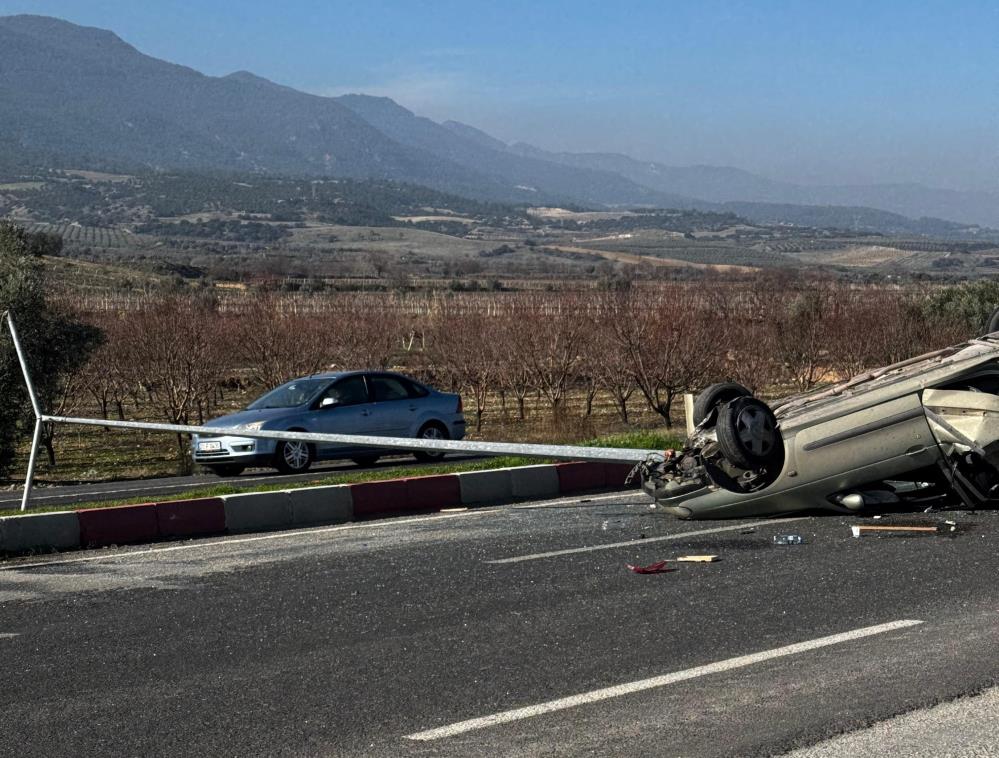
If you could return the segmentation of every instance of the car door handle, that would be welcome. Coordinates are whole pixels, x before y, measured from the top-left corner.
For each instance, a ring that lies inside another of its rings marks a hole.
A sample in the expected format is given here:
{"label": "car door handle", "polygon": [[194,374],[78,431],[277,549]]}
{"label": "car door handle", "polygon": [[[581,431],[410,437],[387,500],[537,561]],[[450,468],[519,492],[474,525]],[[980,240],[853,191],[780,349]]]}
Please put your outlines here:
{"label": "car door handle", "polygon": [[366,410],[362,410],[360,415],[364,416],[368,416],[370,415],[370,411]]}
{"label": "car door handle", "polygon": [[410,406],[409,409],[410,411],[414,411],[414,412],[418,410],[418,407],[416,406]]}

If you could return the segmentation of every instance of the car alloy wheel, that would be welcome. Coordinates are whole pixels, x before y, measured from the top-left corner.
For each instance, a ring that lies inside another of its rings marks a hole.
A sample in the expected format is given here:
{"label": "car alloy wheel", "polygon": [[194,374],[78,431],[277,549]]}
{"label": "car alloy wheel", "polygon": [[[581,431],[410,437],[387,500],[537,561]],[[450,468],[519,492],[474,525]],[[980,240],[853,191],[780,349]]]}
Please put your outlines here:
{"label": "car alloy wheel", "polygon": [[313,458],[312,449],[307,442],[299,440],[289,440],[280,443],[275,460],[276,467],[283,473],[303,473],[309,469]]}
{"label": "car alloy wheel", "polygon": [[722,455],[738,468],[751,469],[773,463],[782,455],[781,439],[776,418],[771,409],[760,400],[750,397],[741,397],[720,406],[716,432]]}

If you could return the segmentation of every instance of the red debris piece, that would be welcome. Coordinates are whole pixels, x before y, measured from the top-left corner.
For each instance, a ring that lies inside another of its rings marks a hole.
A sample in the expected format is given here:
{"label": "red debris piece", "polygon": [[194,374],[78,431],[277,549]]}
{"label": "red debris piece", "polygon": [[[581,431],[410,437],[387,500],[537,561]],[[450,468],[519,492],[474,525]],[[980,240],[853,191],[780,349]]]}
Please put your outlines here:
{"label": "red debris piece", "polygon": [[628,569],[638,574],[653,574],[670,572],[678,570],[676,568],[667,566],[668,561],[665,560],[645,566],[634,566],[626,563]]}

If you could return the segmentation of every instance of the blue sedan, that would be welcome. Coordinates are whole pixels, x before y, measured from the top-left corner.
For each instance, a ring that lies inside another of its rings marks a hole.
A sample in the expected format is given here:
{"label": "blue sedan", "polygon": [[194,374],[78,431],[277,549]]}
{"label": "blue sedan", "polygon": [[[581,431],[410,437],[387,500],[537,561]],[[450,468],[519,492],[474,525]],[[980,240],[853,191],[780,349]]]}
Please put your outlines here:
{"label": "blue sedan", "polygon": [[[239,430],[265,430],[462,440],[466,431],[461,396],[435,390],[405,376],[392,372],[355,371],[314,375],[293,380],[272,390],[250,404],[243,411],[208,421],[205,426],[220,428],[220,435],[194,435],[192,439],[192,458],[221,476],[236,476],[249,466],[271,466],[284,473],[303,473],[317,460],[351,459],[359,465],[370,465],[389,450],[339,444],[316,444],[303,441],[281,441],[240,437]],[[418,452],[414,454],[419,460],[438,460],[444,453]]]}

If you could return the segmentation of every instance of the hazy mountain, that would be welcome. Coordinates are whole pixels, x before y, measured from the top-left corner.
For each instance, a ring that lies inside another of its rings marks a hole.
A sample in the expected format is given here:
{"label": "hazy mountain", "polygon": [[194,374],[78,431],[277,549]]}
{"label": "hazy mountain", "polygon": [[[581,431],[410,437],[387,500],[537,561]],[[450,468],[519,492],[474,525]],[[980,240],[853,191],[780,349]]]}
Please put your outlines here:
{"label": "hazy mountain", "polygon": [[931,217],[913,219],[900,214],[868,207],[836,205],[817,205],[761,203],[734,201],[717,204],[718,208],[730,211],[753,222],[763,224],[790,224],[820,228],[829,228],[861,232],[871,232],[890,235],[923,235],[942,238],[967,239],[996,239],[995,230]]}
{"label": "hazy mountain", "polygon": [[[308,95],[243,71],[215,78],[142,54],[112,33],[42,16],[0,16],[0,146],[19,160],[35,160],[47,165],[211,170],[386,179],[410,182],[476,199],[539,204],[621,205],[711,209],[733,202],[770,204],[760,213],[782,213],[784,221],[816,216],[814,208],[793,212],[788,206],[845,206],[824,215],[849,219],[859,205],[916,218],[927,216],[999,226],[999,196],[978,192],[956,192],[907,184],[859,186],[807,186],[771,180],[736,168],[704,166],[672,167],[615,154],[547,152],[522,143],[509,146],[481,130],[451,120],[442,124],[417,116],[389,99],[355,95],[333,98]],[[896,220],[882,217],[893,229]]]}
{"label": "hazy mountain", "polygon": [[551,196],[573,199],[581,202],[616,205],[647,205],[689,208],[698,201],[676,193],[662,192],[633,182],[614,172],[575,166],[520,155],[504,149],[503,143],[471,127],[446,127],[427,118],[417,116],[388,98],[353,94],[337,98],[338,102],[348,107],[384,134],[401,144],[431,153],[448,161],[501,179],[515,186],[529,188]]}
{"label": "hazy mountain", "polygon": [[916,184],[836,185],[804,185],[773,180],[737,168],[698,165],[679,167],[638,160],[621,154],[548,152],[523,143],[517,143],[509,147],[510,152],[572,166],[618,173],[636,183],[667,193],[681,193],[711,202],[724,203],[737,201],[785,205],[792,204],[844,206],[850,208],[865,206],[916,218],[939,217],[966,223],[999,226],[999,194],[931,188]]}
{"label": "hazy mountain", "polygon": [[0,136],[13,138],[28,149],[57,151],[69,158],[91,157],[158,168],[225,169],[404,180],[479,198],[518,201],[664,205],[678,199],[613,174],[502,154],[427,119],[419,118],[387,99],[356,96],[336,99],[310,95],[273,83],[245,71],[217,78],[144,55],[112,33],[41,16],[0,17]]}
{"label": "hazy mountain", "polygon": [[78,26],[45,16],[0,17],[0,138],[18,143],[34,153],[58,154],[66,160],[116,161],[124,165],[189,169],[224,169],[406,180],[456,192],[495,199],[518,200],[530,195],[488,176],[393,141],[336,100],[305,94],[242,71],[226,77],[208,77],[188,68],[145,56],[110,32]]}
{"label": "hazy mountain", "polygon": [[468,139],[476,142],[484,147],[499,151],[507,151],[507,144],[498,139],[475,127],[452,120],[442,122],[442,126],[459,135]]}

